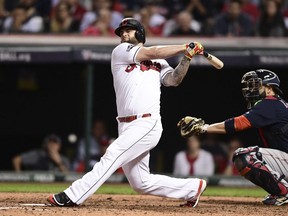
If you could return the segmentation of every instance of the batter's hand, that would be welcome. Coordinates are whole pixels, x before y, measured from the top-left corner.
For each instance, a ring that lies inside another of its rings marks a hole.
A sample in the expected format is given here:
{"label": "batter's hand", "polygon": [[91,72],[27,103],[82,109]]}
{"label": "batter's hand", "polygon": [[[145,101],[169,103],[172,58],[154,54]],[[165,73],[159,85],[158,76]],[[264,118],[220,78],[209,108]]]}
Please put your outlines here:
{"label": "batter's hand", "polygon": [[191,60],[194,55],[203,54],[204,48],[201,43],[197,42],[192,42],[189,44],[185,44],[185,48],[186,48],[185,52],[185,56],[189,59]]}
{"label": "batter's hand", "polygon": [[181,136],[184,137],[189,137],[193,135],[198,135],[201,133],[205,133],[207,130],[208,124],[205,124],[205,121],[200,118],[193,117],[189,116],[187,116],[183,118],[177,123],[177,127],[179,128]]}

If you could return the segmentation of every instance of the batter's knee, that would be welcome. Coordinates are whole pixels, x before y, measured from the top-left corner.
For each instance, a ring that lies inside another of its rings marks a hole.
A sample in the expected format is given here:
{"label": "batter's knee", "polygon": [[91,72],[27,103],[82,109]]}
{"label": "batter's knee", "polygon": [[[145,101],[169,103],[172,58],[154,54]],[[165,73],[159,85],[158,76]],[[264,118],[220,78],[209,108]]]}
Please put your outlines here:
{"label": "batter's knee", "polygon": [[134,185],[130,184],[130,185],[134,191],[140,194],[144,194],[148,193],[149,188],[148,184],[138,182],[138,184],[132,184]]}
{"label": "batter's knee", "polygon": [[134,187],[136,186],[131,187],[133,188],[133,190],[139,194],[145,194],[146,192],[144,187],[138,186]]}

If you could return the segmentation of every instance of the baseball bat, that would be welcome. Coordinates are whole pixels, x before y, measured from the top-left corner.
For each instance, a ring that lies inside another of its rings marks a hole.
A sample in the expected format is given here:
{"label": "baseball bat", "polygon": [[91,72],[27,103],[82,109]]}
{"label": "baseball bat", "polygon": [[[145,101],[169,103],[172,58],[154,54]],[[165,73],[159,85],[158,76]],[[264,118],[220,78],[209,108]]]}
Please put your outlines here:
{"label": "baseball bat", "polygon": [[211,65],[218,69],[219,69],[223,68],[224,64],[220,59],[213,55],[209,53],[204,51],[203,54],[204,57],[209,61]]}

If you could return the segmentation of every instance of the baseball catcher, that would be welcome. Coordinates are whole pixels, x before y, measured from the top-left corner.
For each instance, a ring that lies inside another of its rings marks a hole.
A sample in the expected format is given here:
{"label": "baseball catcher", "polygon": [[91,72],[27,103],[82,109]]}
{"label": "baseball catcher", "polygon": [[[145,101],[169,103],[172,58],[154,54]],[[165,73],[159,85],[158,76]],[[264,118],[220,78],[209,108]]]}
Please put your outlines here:
{"label": "baseball catcher", "polygon": [[250,146],[246,148],[238,148],[234,153],[232,161],[240,174],[253,183],[264,189],[269,193],[263,200],[263,204],[280,206],[288,203],[288,111],[288,103],[281,98],[282,92],[279,87],[280,81],[277,75],[272,71],[265,69],[259,69],[254,71],[250,71],[244,74],[241,81],[242,87],[242,92],[244,97],[248,103],[248,112],[236,117],[227,119],[221,122],[212,124],[207,124],[200,118],[187,116],[181,119],[177,124],[183,137],[187,137],[194,134],[209,133],[220,133],[224,134],[233,133],[251,128],[257,128],[259,137],[261,142],[259,145]]}

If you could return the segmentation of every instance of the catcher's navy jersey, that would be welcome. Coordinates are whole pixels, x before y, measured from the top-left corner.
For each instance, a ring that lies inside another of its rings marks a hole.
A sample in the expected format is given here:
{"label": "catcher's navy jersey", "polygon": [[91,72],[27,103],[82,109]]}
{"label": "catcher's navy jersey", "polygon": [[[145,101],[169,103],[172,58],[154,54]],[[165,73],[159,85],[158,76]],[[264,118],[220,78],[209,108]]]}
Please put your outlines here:
{"label": "catcher's navy jersey", "polygon": [[263,147],[271,148],[280,150],[288,153],[288,104],[279,97],[267,97],[260,101],[254,106],[246,113],[244,115],[250,122],[253,127],[258,129],[258,133],[260,137]]}

